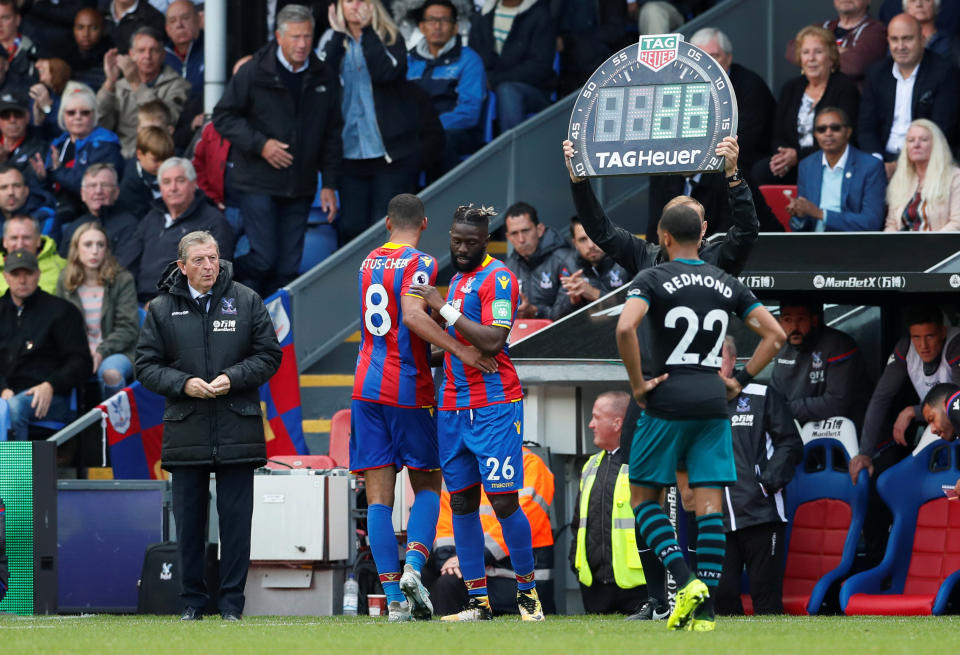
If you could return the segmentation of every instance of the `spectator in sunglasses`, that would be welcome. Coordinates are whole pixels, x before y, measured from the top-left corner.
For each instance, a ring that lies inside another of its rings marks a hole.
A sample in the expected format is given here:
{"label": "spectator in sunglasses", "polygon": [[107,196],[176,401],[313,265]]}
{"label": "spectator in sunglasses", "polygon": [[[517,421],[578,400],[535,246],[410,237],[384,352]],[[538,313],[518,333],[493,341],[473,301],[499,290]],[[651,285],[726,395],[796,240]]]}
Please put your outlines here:
{"label": "spectator in sunglasses", "polygon": [[840,108],[824,107],[815,114],[813,132],[820,151],[812,153],[800,161],[798,168],[798,195],[786,206],[791,215],[791,228],[795,231],[878,231],[883,229],[886,177],[882,163],[879,159],[860,151],[849,144],[852,131],[848,114]]}

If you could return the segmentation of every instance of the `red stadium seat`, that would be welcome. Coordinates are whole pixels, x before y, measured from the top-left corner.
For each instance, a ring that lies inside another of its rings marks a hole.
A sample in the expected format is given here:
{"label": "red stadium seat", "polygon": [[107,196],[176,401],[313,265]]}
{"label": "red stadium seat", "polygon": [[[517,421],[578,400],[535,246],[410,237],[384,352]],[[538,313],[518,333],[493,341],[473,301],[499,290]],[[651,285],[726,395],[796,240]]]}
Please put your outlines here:
{"label": "red stadium seat", "polygon": [[894,513],[894,520],[884,558],[878,566],[851,577],[840,591],[841,606],[847,615],[939,615],[945,612],[949,598],[960,575],[960,502],[947,500],[943,495],[942,486],[956,483],[960,449],[956,443],[949,443],[938,439],[886,471],[878,478],[877,485],[880,495]]}
{"label": "red stadium seat", "polygon": [[869,485],[866,471],[862,472],[856,485],[851,485],[848,472],[849,453],[843,442],[850,432],[856,445],[855,430],[849,419],[838,417],[825,422],[806,424],[801,431],[804,442],[803,459],[786,491],[788,528],[787,537],[787,553],[783,584],[783,606],[786,613],[797,615],[817,614],[823,605],[827,593],[835,583],[848,575],[854,562],[857,543],[865,517]]}
{"label": "red stadium seat", "polygon": [[783,226],[786,232],[792,231],[790,227],[790,215],[786,212],[786,207],[790,200],[797,196],[797,185],[762,185],[758,187],[764,199],[776,218]]}
{"label": "red stadium seat", "polygon": [[544,328],[553,322],[549,319],[516,319],[507,341],[511,344],[515,343],[532,334]]}
{"label": "red stadium seat", "polygon": [[349,442],[351,431],[351,418],[349,409],[343,409],[336,412],[331,421],[329,448],[329,455],[335,461],[337,466],[349,468]]}

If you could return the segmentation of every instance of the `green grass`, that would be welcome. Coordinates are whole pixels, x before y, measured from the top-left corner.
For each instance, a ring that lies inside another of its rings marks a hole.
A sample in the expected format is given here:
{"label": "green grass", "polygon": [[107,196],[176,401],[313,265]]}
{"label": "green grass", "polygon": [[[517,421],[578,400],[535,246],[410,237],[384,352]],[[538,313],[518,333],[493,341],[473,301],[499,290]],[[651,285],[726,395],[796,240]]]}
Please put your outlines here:
{"label": "green grass", "polygon": [[450,625],[434,622],[391,625],[384,620],[359,617],[247,617],[241,624],[225,624],[215,616],[198,623],[182,624],[175,617],[103,616],[20,618],[0,615],[0,652],[4,655],[113,655],[144,655],[161,652],[165,655],[291,655],[304,652],[313,655],[514,655],[583,655],[627,653],[646,655],[704,655],[734,653],[738,655],[883,655],[890,654],[933,655],[956,652],[960,617],[862,617],[756,618],[720,619],[715,633],[669,633],[664,622],[650,623],[626,622],[619,618],[595,617],[550,617],[542,624],[522,624],[516,617],[500,618],[488,623]]}

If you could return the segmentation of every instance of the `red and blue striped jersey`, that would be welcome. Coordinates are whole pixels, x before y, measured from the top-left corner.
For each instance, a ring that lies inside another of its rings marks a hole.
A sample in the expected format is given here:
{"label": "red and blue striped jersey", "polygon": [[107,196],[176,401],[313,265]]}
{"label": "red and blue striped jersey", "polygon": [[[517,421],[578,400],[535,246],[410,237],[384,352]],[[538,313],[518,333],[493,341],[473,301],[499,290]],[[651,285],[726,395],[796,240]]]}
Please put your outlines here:
{"label": "red and blue striped jersey", "polygon": [[[451,280],[447,300],[467,318],[483,325],[494,325],[509,331],[519,302],[519,287],[516,277],[502,262],[487,255],[479,267],[469,273],[457,273]],[[441,409],[460,409],[475,408],[518,400],[523,397],[520,382],[506,346],[497,355],[498,371],[489,375],[477,369],[465,366],[462,361],[446,353],[444,359],[444,377],[440,402]],[[447,326],[448,333],[461,342],[470,344],[453,326]]]}
{"label": "red and blue striped jersey", "polygon": [[361,343],[358,356],[352,398],[401,407],[434,407],[435,393],[430,367],[429,344],[413,333],[404,325],[400,300],[405,295],[416,295],[409,293],[410,286],[416,284],[434,284],[437,272],[434,258],[408,245],[388,242],[370,253],[362,263],[359,273],[359,285],[361,320]]}

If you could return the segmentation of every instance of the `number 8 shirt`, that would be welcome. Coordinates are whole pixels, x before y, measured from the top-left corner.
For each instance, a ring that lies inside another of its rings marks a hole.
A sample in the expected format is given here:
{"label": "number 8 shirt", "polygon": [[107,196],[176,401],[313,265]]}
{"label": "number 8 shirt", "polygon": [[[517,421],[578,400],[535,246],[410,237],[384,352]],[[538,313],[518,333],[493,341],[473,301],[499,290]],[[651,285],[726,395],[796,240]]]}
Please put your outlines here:
{"label": "number 8 shirt", "polygon": [[649,310],[642,324],[650,323],[645,333],[650,344],[649,360],[644,361],[644,374],[654,378],[668,372],[670,377],[648,393],[646,412],[654,417],[678,420],[696,418],[726,418],[728,414],[725,384],[717,374],[721,364],[721,351],[731,311],[744,318],[760,304],[750,290],[735,278],[716,267],[701,260],[678,259],[662,265],[643,270],[634,279],[627,292],[627,299],[639,298],[647,302]]}
{"label": "number 8 shirt", "polygon": [[359,285],[362,318],[361,341],[358,357],[352,398],[399,407],[435,407],[435,393],[431,374],[429,344],[404,326],[400,299],[409,293],[410,286],[417,284],[435,284],[437,260],[410,246],[388,242],[370,253],[362,263],[359,274]]}
{"label": "number 8 shirt", "polygon": [[[494,325],[509,331],[519,302],[519,287],[516,277],[502,262],[487,255],[478,268],[466,273],[457,273],[452,279],[448,291],[447,302],[460,311],[466,318],[483,325]],[[440,401],[440,410],[471,409],[520,400],[523,396],[518,376],[509,356],[508,345],[495,355],[498,366],[496,373],[484,373],[477,369],[465,366],[460,360],[446,353],[444,359],[444,376]],[[469,345],[468,341],[457,332],[454,326],[448,326],[447,332],[459,341]]]}

